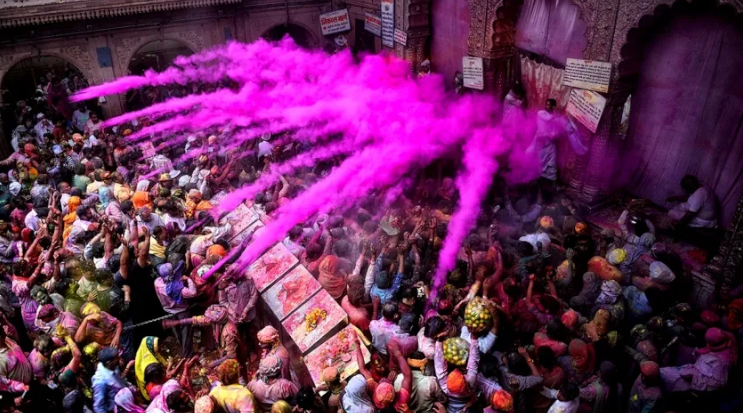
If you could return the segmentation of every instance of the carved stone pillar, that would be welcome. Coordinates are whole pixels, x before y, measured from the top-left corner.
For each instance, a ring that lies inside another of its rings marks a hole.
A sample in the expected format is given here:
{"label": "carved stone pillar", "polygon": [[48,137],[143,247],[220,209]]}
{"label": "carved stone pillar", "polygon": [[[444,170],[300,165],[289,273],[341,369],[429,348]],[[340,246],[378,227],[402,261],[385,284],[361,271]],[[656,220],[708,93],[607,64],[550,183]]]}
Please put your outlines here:
{"label": "carved stone pillar", "polygon": [[468,52],[470,56],[483,57],[484,83],[484,92],[491,94],[501,99],[512,85],[517,75],[517,56],[515,46],[515,31],[519,1],[510,1],[508,5],[504,5],[504,0],[468,0],[470,11],[470,35],[468,41]]}
{"label": "carved stone pillar", "polygon": [[426,58],[425,53],[426,44],[431,34],[430,19],[430,8],[431,0],[397,0],[395,3],[395,26],[405,31],[407,35],[407,43],[405,46],[395,43],[395,54],[398,56],[411,63],[411,68],[415,74],[419,72],[420,64]]}

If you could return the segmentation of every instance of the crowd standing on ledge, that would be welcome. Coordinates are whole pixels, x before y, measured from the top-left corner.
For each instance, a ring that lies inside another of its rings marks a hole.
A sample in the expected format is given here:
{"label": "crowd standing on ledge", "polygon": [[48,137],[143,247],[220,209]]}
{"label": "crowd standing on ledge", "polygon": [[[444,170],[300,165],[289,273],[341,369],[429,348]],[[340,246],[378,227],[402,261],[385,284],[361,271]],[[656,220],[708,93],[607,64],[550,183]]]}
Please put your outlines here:
{"label": "crowd standing on ledge", "polygon": [[[688,277],[678,256],[656,242],[654,225],[637,212],[633,203],[617,221],[622,231],[593,231],[577,206],[550,181],[513,187],[497,176],[476,225],[458,254],[458,262],[435,299],[428,299],[439,250],[458,196],[446,164],[394,199],[373,195],[345,213],[319,216],[292,229],[283,242],[348,314],[350,322],[371,339],[372,360],[367,366],[358,350],[359,373],[342,381],[338,370],[326,369],[319,387],[299,387],[288,351],[281,344],[276,326],[262,325],[256,313],[258,294],[252,278],[227,267],[208,279],[200,277],[231,251],[231,227],[210,216],[212,196],[253,181],[273,163],[303,148],[287,146],[268,136],[229,151],[222,148],[229,135],[225,130],[203,131],[180,144],[161,148],[149,159],[124,138],[150,122],[146,118],[115,128],[103,128],[97,113],[80,104],[74,112],[66,101],[64,82],[50,74],[50,89],[61,96],[18,103],[12,155],[0,163],[0,396],[0,411],[125,413],[376,412],[657,413],[669,411],[740,411],[743,400],[737,356],[743,330],[743,298],[701,313],[686,304]],[[269,220],[281,204],[324,176],[336,160],[298,171],[246,203]],[[678,221],[693,224],[701,208],[690,199]],[[141,91],[153,101],[184,92],[172,88]],[[692,197],[701,185],[687,180]],[[521,99],[512,93],[510,104]]]}

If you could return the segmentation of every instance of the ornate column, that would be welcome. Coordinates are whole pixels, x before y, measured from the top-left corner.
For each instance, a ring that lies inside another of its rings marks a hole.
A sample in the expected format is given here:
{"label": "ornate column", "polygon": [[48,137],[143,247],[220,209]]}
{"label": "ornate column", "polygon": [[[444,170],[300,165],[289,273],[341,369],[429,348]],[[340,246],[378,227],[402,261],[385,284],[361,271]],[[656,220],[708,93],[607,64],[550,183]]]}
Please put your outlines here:
{"label": "ornate column", "polygon": [[515,30],[518,11],[521,2],[516,1],[504,6],[504,0],[468,0],[470,9],[470,35],[468,41],[468,55],[483,58],[484,81],[485,85],[484,91],[501,98],[506,94],[516,77],[517,71],[517,56],[515,46]]}
{"label": "ornate column", "polygon": [[431,33],[430,22],[430,8],[431,0],[395,0],[395,27],[406,32],[407,36],[407,44],[404,46],[395,42],[395,54],[399,57],[411,63],[411,68],[415,74],[419,71],[420,64],[425,58],[425,47]]}

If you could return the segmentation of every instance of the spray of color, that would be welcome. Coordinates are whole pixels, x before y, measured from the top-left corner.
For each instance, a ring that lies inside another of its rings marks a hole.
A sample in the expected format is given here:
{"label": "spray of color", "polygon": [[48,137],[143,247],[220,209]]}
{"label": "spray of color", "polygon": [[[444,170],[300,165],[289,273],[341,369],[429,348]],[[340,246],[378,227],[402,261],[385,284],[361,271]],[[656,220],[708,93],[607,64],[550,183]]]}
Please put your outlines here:
{"label": "spray of color", "polygon": [[[175,98],[106,121],[107,126],[117,125],[146,116],[152,123],[129,137],[133,145],[145,139],[163,147],[184,143],[188,136],[206,130],[219,128],[223,135],[230,135],[229,146],[233,148],[267,134],[280,134],[283,141],[298,145],[303,151],[292,159],[274,165],[254,182],[235,191],[222,200],[216,213],[231,211],[242,202],[279,181],[280,175],[333,158],[342,157],[339,166],[275,211],[273,219],[240,254],[231,271],[242,271],[268,248],[282,239],[292,227],[318,214],[346,209],[373,193],[387,192],[387,200],[394,200],[420,169],[439,159],[462,153],[462,167],[456,179],[460,200],[452,219],[439,258],[434,291],[445,283],[447,272],[453,268],[462,242],[473,227],[493,177],[499,171],[496,157],[507,159],[511,174],[524,181],[539,175],[535,160],[523,153],[530,141],[530,134],[514,132],[528,129],[533,122],[524,117],[506,127],[499,125],[502,116],[498,102],[490,95],[453,96],[445,90],[443,78],[435,75],[415,79],[407,62],[388,55],[367,55],[358,61],[348,52],[333,54],[302,49],[286,39],[275,44],[260,40],[251,44],[233,43],[176,60],[174,66],[160,73],[150,72],[140,77],[130,76],[80,91],[73,99],[79,101],[148,86],[202,82],[217,84],[215,91]],[[184,154],[184,160],[199,156],[203,148]],[[220,262],[206,276],[220,269]]]}

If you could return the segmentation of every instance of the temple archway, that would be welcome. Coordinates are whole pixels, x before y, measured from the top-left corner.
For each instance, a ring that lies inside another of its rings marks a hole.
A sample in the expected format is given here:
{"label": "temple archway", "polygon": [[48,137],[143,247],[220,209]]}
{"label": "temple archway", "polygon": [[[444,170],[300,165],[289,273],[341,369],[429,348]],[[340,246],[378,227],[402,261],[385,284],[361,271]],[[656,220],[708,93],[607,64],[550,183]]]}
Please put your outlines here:
{"label": "temple archway", "polygon": [[156,71],[162,71],[172,64],[176,57],[181,56],[190,56],[195,52],[183,43],[179,41],[170,39],[157,39],[149,42],[140,47],[133,55],[130,59],[128,69],[131,74],[136,75],[141,75],[147,70],[152,69]]}
{"label": "temple archway", "polygon": [[285,35],[289,35],[294,41],[298,45],[304,48],[313,48],[318,45],[311,32],[305,28],[299,25],[291,23],[287,23],[278,25],[277,25],[267,30],[261,37],[270,41],[278,41],[284,38]]}
{"label": "temple archway", "polygon": [[[43,111],[49,119],[61,117],[70,118],[74,107],[69,102],[68,95],[88,86],[88,80],[83,71],[69,61],[59,56],[45,54],[38,56],[21,59],[5,72],[0,83],[0,90],[2,90],[2,100],[5,104],[0,112],[2,118],[3,146],[4,151],[11,147],[5,145],[10,140],[12,131],[19,125],[19,116],[31,120],[35,125],[35,117],[37,113]],[[25,101],[30,108],[24,112],[18,110],[18,104],[21,100]]]}

